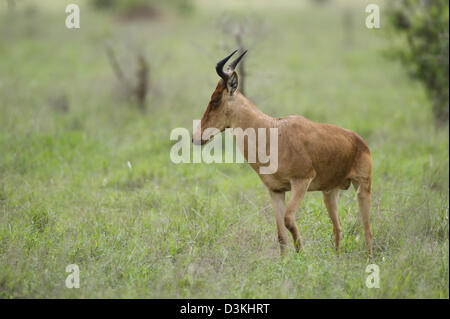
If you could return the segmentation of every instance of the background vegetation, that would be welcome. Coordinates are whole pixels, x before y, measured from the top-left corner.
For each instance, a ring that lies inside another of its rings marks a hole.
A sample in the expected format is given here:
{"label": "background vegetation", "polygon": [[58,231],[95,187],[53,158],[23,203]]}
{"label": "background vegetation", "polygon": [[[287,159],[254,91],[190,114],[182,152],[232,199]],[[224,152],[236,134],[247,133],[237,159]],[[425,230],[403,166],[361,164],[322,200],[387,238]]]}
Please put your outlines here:
{"label": "background vegetation", "polygon": [[[431,104],[423,86],[410,78],[400,62],[384,58],[392,43],[386,37],[382,6],[381,30],[365,28],[365,1],[329,1],[321,5],[302,1],[195,1],[187,14],[168,6],[155,6],[157,14],[124,17],[121,13],[98,9],[85,1],[20,1],[12,11],[0,6],[0,298],[32,297],[67,298],[115,297],[171,298],[449,298],[448,145],[448,124],[435,128]],[[268,194],[254,172],[245,164],[173,164],[170,160],[170,131],[176,127],[192,127],[192,119],[199,119],[218,80],[214,70],[215,63],[236,46],[234,38],[223,32],[223,17],[253,26],[244,40],[251,44],[246,60],[247,75],[246,94],[263,112],[279,117],[297,112],[315,121],[333,123],[358,132],[369,143],[374,157],[372,218],[375,252],[374,260],[368,260],[353,189],[341,193],[339,213],[343,224],[343,243],[340,259],[334,254],[332,227],[319,193],[308,193],[297,215],[305,248],[303,254],[290,253],[280,260],[275,223]],[[117,78],[106,52],[109,45],[129,82],[133,82],[139,66],[135,56],[142,55],[148,63],[148,89],[144,108],[137,105]],[[65,5],[72,2],[81,4],[81,29],[65,29]],[[367,289],[365,267],[372,262],[380,266],[380,289]],[[80,265],[80,289],[65,288],[67,264]]]}
{"label": "background vegetation", "polygon": [[392,24],[397,31],[406,38],[407,46],[400,46],[394,50],[396,56],[408,66],[411,71],[411,75],[423,82],[429,93],[432,103],[433,111],[437,123],[448,122],[449,116],[449,2],[445,0],[427,1],[429,0],[400,0],[392,3],[390,16]]}

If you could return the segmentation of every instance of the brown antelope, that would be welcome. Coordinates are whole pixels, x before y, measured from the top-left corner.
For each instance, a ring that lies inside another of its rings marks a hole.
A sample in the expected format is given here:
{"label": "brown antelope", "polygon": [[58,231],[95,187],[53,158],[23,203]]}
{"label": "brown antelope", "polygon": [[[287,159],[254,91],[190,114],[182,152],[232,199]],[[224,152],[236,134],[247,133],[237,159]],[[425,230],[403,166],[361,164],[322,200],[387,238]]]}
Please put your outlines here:
{"label": "brown antelope", "polygon": [[[237,50],[217,63],[216,71],[220,79],[198,127],[194,132],[193,139],[194,144],[205,144],[212,136],[204,137],[204,131],[209,128],[215,128],[221,132],[228,128],[254,129],[263,128],[278,128],[278,170],[272,174],[260,174],[259,169],[263,164],[258,160],[254,163],[249,163],[258,174],[270,194],[275,215],[281,252],[283,253],[288,242],[287,229],[291,233],[297,252],[303,247],[296,222],[296,213],[303,198],[307,191],[322,191],[325,205],[333,225],[336,252],[338,251],[341,237],[341,226],[337,206],[339,190],[348,189],[351,183],[356,190],[360,212],[364,226],[366,246],[370,256],[372,252],[372,236],[369,219],[370,212],[372,159],[369,147],[359,135],[352,131],[334,125],[317,123],[299,115],[290,115],[283,118],[274,118],[265,114],[257,108],[244,96],[238,90],[238,74],[234,69],[247,51],[243,52],[237,59],[230,63],[227,72],[223,70],[224,65]],[[254,142],[247,138],[241,151],[247,161],[249,145]],[[286,191],[291,191],[291,196],[286,208],[285,195]]]}

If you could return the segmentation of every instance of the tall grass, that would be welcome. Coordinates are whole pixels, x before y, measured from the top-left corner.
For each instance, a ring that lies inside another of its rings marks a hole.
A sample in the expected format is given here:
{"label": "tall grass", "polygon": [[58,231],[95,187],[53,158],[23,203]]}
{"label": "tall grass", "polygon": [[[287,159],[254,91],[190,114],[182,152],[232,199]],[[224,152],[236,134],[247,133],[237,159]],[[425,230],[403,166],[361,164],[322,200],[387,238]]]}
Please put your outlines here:
{"label": "tall grass", "polygon": [[[7,13],[1,12],[0,31],[0,296],[4,298],[27,297],[107,297],[348,298],[448,298],[449,275],[448,172],[448,130],[434,128],[428,100],[422,87],[409,79],[402,66],[382,56],[389,44],[381,30],[363,28],[364,6],[355,2],[351,7],[357,18],[352,46],[345,45],[342,22],[342,6],[284,6],[236,9],[200,6],[189,16],[168,15],[159,21],[122,24],[113,16],[82,7],[81,30],[64,29],[64,13],[38,5],[31,11],[18,6],[14,19],[6,18]],[[316,121],[333,123],[358,132],[370,145],[374,159],[372,221],[375,251],[374,260],[368,260],[353,189],[341,193],[339,212],[343,227],[343,243],[340,258],[334,253],[332,227],[319,193],[308,193],[297,214],[305,250],[299,254],[292,252],[280,259],[274,219],[268,193],[247,164],[173,164],[170,160],[170,131],[176,127],[191,127],[193,118],[199,120],[218,79],[213,66],[225,53],[219,43],[232,44],[216,26],[218,18],[225,14],[265,19],[267,33],[249,52],[247,58],[247,96],[264,112],[277,117],[297,113]],[[124,56],[137,45],[150,60],[155,89],[149,99],[148,111],[144,114],[117,94],[115,77],[107,61],[104,45],[109,41],[121,48]],[[80,289],[65,288],[66,267],[69,263],[80,266]],[[380,266],[380,289],[369,289],[365,286],[367,265],[372,263]],[[67,98],[67,108],[55,103],[61,95]]]}

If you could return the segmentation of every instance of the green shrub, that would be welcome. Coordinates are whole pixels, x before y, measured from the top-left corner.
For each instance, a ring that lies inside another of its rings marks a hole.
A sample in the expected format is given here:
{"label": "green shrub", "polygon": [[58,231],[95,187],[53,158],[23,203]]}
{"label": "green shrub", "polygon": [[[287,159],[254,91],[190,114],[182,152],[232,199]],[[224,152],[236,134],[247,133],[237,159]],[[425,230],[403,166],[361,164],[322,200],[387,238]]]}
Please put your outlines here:
{"label": "green shrub", "polygon": [[172,8],[181,13],[186,13],[190,12],[193,8],[193,0],[172,0],[168,1],[154,0],[129,0],[125,1],[115,0],[90,0],[93,6],[98,9],[113,9],[117,10],[121,12],[125,12],[141,8],[149,7],[164,6]]}
{"label": "green shrub", "polygon": [[91,0],[92,5],[96,8],[100,9],[111,8],[117,5],[117,0]]}
{"label": "green shrub", "polygon": [[448,122],[449,116],[449,0],[400,0],[391,3],[390,11],[391,11],[390,17],[393,27],[400,34],[406,38],[407,42],[407,46],[395,49],[395,54],[410,69],[412,76],[423,82],[426,87],[433,104],[433,112],[435,117],[438,122]]}

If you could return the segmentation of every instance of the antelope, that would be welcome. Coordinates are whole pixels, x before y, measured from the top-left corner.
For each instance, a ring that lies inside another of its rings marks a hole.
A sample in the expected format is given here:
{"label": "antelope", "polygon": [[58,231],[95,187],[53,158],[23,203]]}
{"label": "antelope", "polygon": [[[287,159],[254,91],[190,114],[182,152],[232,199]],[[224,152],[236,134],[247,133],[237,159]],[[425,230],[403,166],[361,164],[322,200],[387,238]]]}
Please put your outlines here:
{"label": "antelope", "polygon": [[[228,128],[254,129],[263,128],[278,128],[278,170],[272,174],[260,174],[259,169],[263,164],[258,160],[254,163],[249,163],[257,173],[270,194],[276,222],[281,253],[283,256],[288,243],[287,229],[291,233],[297,253],[303,248],[296,220],[296,213],[307,191],[322,191],[324,203],[332,223],[336,250],[338,254],[341,237],[341,224],[338,214],[338,198],[340,190],[347,190],[352,183],[356,191],[361,218],[363,223],[366,246],[369,256],[372,256],[372,235],[369,218],[370,214],[372,157],[368,145],[359,135],[352,131],[335,125],[318,123],[299,115],[291,115],[281,118],[274,118],[262,112],[238,90],[238,75],[235,68],[247,51],[230,63],[226,71],[223,70],[225,63],[238,51],[236,50],[216,64],[216,71],[220,79],[212,95],[199,125],[193,133],[193,144],[200,145],[207,143],[214,135],[205,137],[204,131],[209,128],[215,128],[221,132]],[[247,138],[240,150],[246,160],[250,144],[255,142]],[[286,208],[285,193],[291,190],[291,195]]]}

